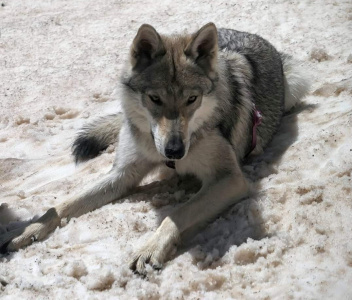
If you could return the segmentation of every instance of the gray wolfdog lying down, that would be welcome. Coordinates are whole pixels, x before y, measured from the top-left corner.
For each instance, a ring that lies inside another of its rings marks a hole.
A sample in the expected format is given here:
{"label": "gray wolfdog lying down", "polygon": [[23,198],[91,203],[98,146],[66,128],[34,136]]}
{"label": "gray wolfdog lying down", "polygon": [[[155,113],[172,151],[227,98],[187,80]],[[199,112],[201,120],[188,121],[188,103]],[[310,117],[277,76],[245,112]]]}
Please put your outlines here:
{"label": "gray wolfdog lying down", "polygon": [[83,161],[97,155],[110,144],[118,140],[116,159],[110,172],[99,182],[86,191],[50,209],[40,218],[28,226],[4,233],[0,237],[0,245],[4,251],[13,251],[44,238],[60,224],[62,219],[70,220],[129,194],[149,172],[161,167],[179,174],[193,174],[201,181],[202,187],[189,201],[179,207],[164,219],[152,237],[131,258],[130,268],[143,275],[149,262],[156,269],[160,268],[188,232],[200,227],[216,217],[226,209],[248,195],[249,186],[240,168],[240,163],[247,155],[260,153],[270,140],[277,129],[284,112],[290,109],[308,90],[307,82],[297,64],[288,56],[280,53],[268,42],[259,36],[229,29],[217,29],[213,23],[209,23],[193,34],[162,36],[151,25],[141,25],[132,43],[129,59],[121,77],[123,92],[121,98],[123,113],[100,118],[85,126],[74,141],[73,151],[76,161]]}

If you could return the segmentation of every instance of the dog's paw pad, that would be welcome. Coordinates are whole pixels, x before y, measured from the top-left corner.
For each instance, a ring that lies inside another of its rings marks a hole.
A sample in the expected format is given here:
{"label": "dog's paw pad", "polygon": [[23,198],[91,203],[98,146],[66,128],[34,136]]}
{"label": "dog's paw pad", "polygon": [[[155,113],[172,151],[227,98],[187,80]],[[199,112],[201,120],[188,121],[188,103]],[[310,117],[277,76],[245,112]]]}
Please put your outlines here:
{"label": "dog's paw pad", "polygon": [[154,263],[153,265],[152,263],[152,268],[155,270],[161,270],[163,268],[163,264],[161,263]]}
{"label": "dog's paw pad", "polygon": [[145,255],[141,254],[142,255],[136,255],[132,260],[129,265],[130,269],[137,274],[144,276],[146,275],[146,265],[149,261],[149,257]]}
{"label": "dog's paw pad", "polygon": [[146,251],[142,250],[134,256],[129,265],[131,270],[140,275],[145,276],[146,276],[147,272],[147,265],[149,264],[154,270],[158,270],[162,269],[163,265],[162,262],[161,255],[156,252]]}

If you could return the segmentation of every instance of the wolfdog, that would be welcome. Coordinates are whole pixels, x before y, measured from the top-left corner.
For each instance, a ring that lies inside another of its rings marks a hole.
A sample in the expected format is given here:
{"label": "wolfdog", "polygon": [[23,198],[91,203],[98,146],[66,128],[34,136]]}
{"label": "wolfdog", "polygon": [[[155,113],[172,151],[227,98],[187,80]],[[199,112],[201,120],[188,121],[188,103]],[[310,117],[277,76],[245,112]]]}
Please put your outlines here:
{"label": "wolfdog", "polygon": [[0,245],[7,251],[12,251],[28,245],[33,241],[43,239],[60,224],[61,220],[77,217],[131,193],[147,174],[161,166],[178,174],[192,174],[201,181],[202,187],[191,199],[165,218],[152,237],[131,258],[130,268],[141,274],[145,273],[147,264],[159,269],[187,232],[200,227],[249,194],[249,186],[241,170],[240,164],[246,156],[260,153],[272,138],[284,113],[306,94],[308,87],[305,76],[291,57],[280,53],[266,40],[256,35],[229,29],[217,29],[213,23],[209,23],[193,34],[167,36],[158,33],[152,26],[144,24],[139,29],[132,43],[129,60],[122,74],[121,81],[123,87],[122,102],[122,113],[103,117],[85,126],[78,135],[73,145],[73,154],[77,162],[92,158],[118,139],[116,159],[110,172],[95,186],[79,195],[49,210],[40,218],[25,228],[16,229],[0,235]]}

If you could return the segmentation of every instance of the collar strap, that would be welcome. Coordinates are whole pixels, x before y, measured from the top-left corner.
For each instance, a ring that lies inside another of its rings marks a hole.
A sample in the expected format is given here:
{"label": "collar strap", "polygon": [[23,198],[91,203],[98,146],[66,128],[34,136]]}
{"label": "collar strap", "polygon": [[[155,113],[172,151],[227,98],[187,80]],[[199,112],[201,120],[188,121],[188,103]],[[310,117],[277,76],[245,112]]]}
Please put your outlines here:
{"label": "collar strap", "polygon": [[246,155],[245,157],[248,157],[251,152],[255,149],[257,142],[257,127],[261,124],[262,120],[263,117],[261,112],[258,110],[257,109],[255,105],[253,105],[253,117],[252,138],[251,145],[250,149]]}

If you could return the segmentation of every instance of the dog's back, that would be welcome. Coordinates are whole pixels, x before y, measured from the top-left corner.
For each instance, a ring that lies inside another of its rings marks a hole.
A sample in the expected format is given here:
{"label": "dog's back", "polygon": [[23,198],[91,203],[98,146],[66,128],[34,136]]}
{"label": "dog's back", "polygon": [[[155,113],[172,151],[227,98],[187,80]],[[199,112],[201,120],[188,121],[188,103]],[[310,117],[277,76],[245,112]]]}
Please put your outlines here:
{"label": "dog's back", "polygon": [[308,82],[304,77],[298,66],[289,56],[279,53],[269,42],[257,35],[230,29],[222,28],[218,30],[218,41],[219,49],[231,70],[231,77],[233,110],[225,114],[233,114],[226,117],[233,120],[231,136],[233,146],[239,148],[241,143],[246,143],[246,146],[236,150],[240,159],[247,153],[252,150],[251,147],[253,123],[253,117],[248,116],[248,106],[251,105],[251,115],[255,112],[253,108],[260,112],[262,116],[261,124],[257,129],[257,143],[253,154],[260,153],[270,140],[277,129],[283,113],[293,107],[300,98],[302,98],[308,89]]}

